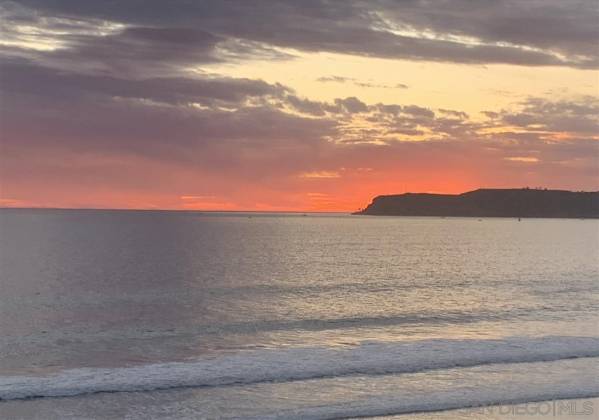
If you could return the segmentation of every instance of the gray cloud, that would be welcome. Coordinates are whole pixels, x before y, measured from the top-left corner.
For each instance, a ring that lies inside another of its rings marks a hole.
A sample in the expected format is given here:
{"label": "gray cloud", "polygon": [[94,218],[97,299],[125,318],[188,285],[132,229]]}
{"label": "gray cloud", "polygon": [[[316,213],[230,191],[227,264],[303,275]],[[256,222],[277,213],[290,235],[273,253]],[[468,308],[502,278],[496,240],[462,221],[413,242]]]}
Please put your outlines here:
{"label": "gray cloud", "polygon": [[[196,27],[157,25],[153,26],[133,25],[118,21],[106,21],[96,17],[46,16],[33,10],[16,6],[12,8],[0,8],[4,18],[1,27],[5,44],[0,52],[8,56],[18,56],[35,60],[49,66],[87,73],[104,74],[134,78],[189,72],[190,67],[212,63],[253,58],[273,60],[293,57],[256,41],[218,35]],[[29,27],[36,27],[32,32]]]}
{"label": "gray cloud", "polygon": [[395,89],[407,89],[408,87],[407,85],[400,83],[393,85],[388,85],[369,82],[356,82],[355,84],[360,87],[373,88]]}
{"label": "gray cloud", "polygon": [[460,111],[451,110],[447,109],[442,109],[442,108],[438,111],[449,116],[464,119],[468,119],[469,117],[467,113]]}
{"label": "gray cloud", "polygon": [[556,0],[500,0],[484,0],[474,2],[467,0],[433,2],[428,0],[403,2],[399,7],[396,1],[385,1],[387,13],[391,21],[414,28],[425,28],[437,33],[471,37],[492,43],[502,42],[518,46],[525,46],[562,54],[578,65],[597,66],[598,49],[596,41],[599,36],[599,9],[593,0],[576,0],[567,2]]}
{"label": "gray cloud", "polygon": [[[562,65],[585,68],[597,67],[599,53],[595,42],[599,35],[599,12],[593,0],[566,2],[559,0],[529,1],[507,0],[485,0],[473,3],[467,0],[432,2],[428,0],[373,0],[327,1],[323,0],[295,1],[225,1],[170,2],[130,0],[126,2],[111,3],[68,0],[22,0],[10,3],[8,20],[16,22],[27,18],[27,8],[38,15],[70,19],[90,19],[117,22],[134,27],[160,28],[166,32],[152,34],[154,42],[186,44],[190,35],[175,35],[177,30],[200,30],[227,39],[242,39],[262,45],[296,48],[307,51],[328,51],[382,57],[467,63],[504,63],[524,65]],[[171,54],[178,55],[177,47]]]}
{"label": "gray cloud", "polygon": [[162,77],[131,80],[111,76],[79,74],[36,65],[22,60],[6,60],[0,66],[0,86],[6,98],[18,100],[19,95],[36,95],[55,100],[67,99],[71,100],[92,95],[109,98],[116,97],[144,100],[175,105],[195,103],[212,106],[220,104],[237,106],[242,105],[243,101],[253,97],[280,96],[289,90],[278,84],[269,84],[259,80],[225,78],[221,77],[207,78]]}
{"label": "gray cloud", "polygon": [[585,97],[575,100],[561,100],[553,101],[543,98],[530,98],[521,104],[518,110],[505,110],[499,113],[485,112],[488,117],[498,119],[507,124],[535,130],[578,133],[596,135],[599,131],[599,100],[593,97]]}
{"label": "gray cloud", "polygon": [[290,92],[287,88],[257,80],[224,78],[156,78],[129,80],[107,76],[70,73],[17,60],[2,63],[0,70],[0,115],[2,123],[2,139],[3,161],[26,159],[39,153],[54,153],[58,151],[83,154],[110,154],[126,156],[145,156],[167,161],[171,160],[201,162],[206,168],[238,164],[246,158],[243,150],[263,150],[263,155],[268,156],[267,150],[287,150],[307,148],[334,133],[335,123],[327,118],[304,118],[286,113],[276,108],[275,103],[284,99]]}
{"label": "gray cloud", "polygon": [[332,82],[337,83],[351,83],[355,85],[360,87],[371,88],[399,89],[406,89],[409,87],[405,84],[400,83],[393,85],[389,85],[370,82],[370,81],[366,82],[360,81],[354,78],[339,76],[326,76],[315,79],[319,82],[326,83]]}
{"label": "gray cloud", "polygon": [[359,113],[368,111],[367,105],[355,97],[346,97],[348,98],[341,99],[339,98],[335,100],[335,105],[343,111],[350,113]]}
{"label": "gray cloud", "polygon": [[354,80],[356,79],[347,77],[339,76],[326,76],[322,77],[319,77],[316,81],[326,83],[331,82],[340,83],[351,82],[356,81]]}
{"label": "gray cloud", "polygon": [[295,95],[288,95],[286,98],[287,103],[293,108],[301,113],[317,116],[321,116],[325,115],[325,111],[324,111],[327,106],[321,102],[300,98]]}
{"label": "gray cloud", "polygon": [[406,106],[402,108],[403,112],[415,116],[420,116],[426,118],[434,118],[435,115],[434,112],[429,109],[414,105],[409,105],[411,106]]}

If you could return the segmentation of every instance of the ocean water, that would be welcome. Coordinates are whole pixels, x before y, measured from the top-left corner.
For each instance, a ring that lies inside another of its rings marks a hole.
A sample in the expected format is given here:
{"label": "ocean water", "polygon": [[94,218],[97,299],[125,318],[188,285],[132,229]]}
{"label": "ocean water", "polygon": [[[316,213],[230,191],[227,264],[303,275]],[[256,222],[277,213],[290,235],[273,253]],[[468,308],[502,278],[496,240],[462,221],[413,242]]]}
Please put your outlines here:
{"label": "ocean water", "polygon": [[599,221],[555,219],[374,217],[339,214],[282,214],[72,210],[24,210],[0,209],[0,418],[74,419],[251,418],[337,418],[420,415],[415,418],[487,418],[483,407],[560,400],[585,402],[586,417],[599,414],[598,400],[585,400],[599,395]]}

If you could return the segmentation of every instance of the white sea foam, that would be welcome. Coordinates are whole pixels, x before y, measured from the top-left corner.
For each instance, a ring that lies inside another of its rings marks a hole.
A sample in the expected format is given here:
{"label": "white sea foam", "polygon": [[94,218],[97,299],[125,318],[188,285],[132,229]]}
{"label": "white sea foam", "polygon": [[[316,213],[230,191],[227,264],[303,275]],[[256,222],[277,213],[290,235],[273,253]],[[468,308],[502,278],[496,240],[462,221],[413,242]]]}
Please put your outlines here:
{"label": "white sea foam", "polygon": [[557,337],[550,336],[538,338],[515,337],[498,340],[426,340],[406,343],[388,342],[365,343],[354,347],[320,347],[255,350],[214,357],[207,357],[188,362],[176,362],[117,368],[82,368],[66,370],[49,376],[0,376],[0,399],[5,400],[44,397],[59,397],[106,392],[120,392],[145,391],[187,387],[210,387],[275,381],[279,382],[356,375],[375,375],[408,373],[428,370],[502,363],[517,363],[551,361],[573,358],[590,357],[599,357],[599,337]]}

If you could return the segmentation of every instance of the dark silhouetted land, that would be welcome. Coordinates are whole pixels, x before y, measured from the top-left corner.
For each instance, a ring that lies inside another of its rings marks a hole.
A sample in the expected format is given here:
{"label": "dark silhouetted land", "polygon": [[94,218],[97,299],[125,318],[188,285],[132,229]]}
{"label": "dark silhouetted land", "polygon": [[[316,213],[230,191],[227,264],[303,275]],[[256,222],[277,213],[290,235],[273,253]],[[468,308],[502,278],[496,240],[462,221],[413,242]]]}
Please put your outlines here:
{"label": "dark silhouetted land", "polygon": [[599,218],[599,192],[576,192],[560,190],[532,189],[480,189],[456,195],[419,193],[408,193],[397,195],[378,196],[364,209],[354,214],[367,215],[429,216],[466,217],[528,217],[551,218]]}

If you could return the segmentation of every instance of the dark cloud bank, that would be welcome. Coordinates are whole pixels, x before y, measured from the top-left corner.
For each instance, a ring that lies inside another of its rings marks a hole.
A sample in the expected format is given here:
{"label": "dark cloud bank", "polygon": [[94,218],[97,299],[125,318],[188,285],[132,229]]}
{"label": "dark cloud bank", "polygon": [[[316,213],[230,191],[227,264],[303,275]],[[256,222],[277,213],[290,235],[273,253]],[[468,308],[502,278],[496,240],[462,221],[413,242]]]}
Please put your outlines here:
{"label": "dark cloud bank", "polygon": [[[596,67],[598,63],[599,9],[593,0],[574,1],[548,0],[483,0],[474,2],[469,0],[435,1],[425,0],[346,0],[330,1],[320,0],[294,1],[186,1],[134,0],[119,2],[64,0],[22,0],[18,2],[7,2],[4,8],[9,33],[13,23],[42,24],[49,29],[64,28],[66,18],[92,22],[107,21],[121,23],[131,28],[98,44],[97,40],[74,39],[81,51],[97,56],[106,47],[137,45],[138,59],[162,53],[171,59],[184,60],[191,58],[209,60],[208,49],[216,43],[231,39],[310,51],[330,51],[371,56],[471,63],[504,63],[528,65],[561,65],[577,67]],[[157,47],[144,51],[143,44],[148,42]],[[244,50],[241,42],[236,49]]]}

